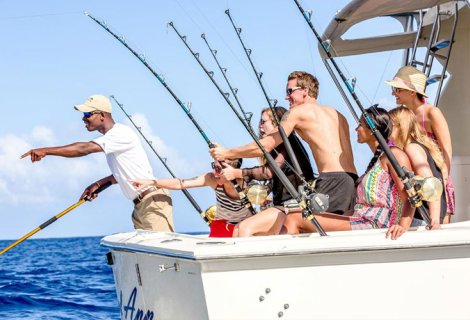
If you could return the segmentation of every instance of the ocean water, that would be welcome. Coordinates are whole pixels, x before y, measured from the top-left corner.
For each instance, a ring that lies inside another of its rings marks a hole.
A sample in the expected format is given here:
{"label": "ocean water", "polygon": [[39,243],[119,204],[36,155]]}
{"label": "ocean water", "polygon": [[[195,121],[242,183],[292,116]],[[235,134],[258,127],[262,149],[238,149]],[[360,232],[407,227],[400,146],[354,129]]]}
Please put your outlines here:
{"label": "ocean water", "polygon": [[[104,319],[120,319],[120,315],[113,277],[112,268],[106,264],[105,255],[109,249],[100,246],[100,237],[86,237],[80,238],[41,239],[26,240],[0,257],[0,319]],[[0,241],[0,248],[4,248],[13,241]]]}

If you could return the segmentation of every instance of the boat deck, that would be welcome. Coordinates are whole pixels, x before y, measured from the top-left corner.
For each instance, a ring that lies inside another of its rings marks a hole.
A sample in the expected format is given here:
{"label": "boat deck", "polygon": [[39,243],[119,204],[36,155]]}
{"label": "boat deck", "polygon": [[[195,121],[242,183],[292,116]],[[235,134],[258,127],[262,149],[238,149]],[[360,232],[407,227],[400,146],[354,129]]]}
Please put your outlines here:
{"label": "boat deck", "polygon": [[441,247],[466,245],[470,244],[470,221],[444,225],[442,230],[428,231],[423,227],[413,228],[397,240],[385,239],[385,229],[334,232],[330,232],[328,237],[322,237],[317,234],[283,235],[275,236],[261,236],[245,238],[209,238],[204,235],[189,235],[174,233],[166,233],[138,230],[133,232],[114,234],[102,239],[101,244],[114,250],[127,250],[144,253],[163,255],[195,260],[265,256],[310,254],[334,252],[344,252],[405,249],[424,247]]}

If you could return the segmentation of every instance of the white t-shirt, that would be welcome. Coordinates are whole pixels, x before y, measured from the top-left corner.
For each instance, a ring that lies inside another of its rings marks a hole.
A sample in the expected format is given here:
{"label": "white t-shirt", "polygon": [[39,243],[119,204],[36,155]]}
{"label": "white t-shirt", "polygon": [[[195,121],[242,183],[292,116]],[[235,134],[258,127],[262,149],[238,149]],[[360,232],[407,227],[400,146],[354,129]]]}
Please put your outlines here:
{"label": "white t-shirt", "polygon": [[92,141],[99,145],[105,153],[109,167],[114,177],[118,183],[124,195],[131,200],[135,199],[138,195],[134,187],[128,182],[128,179],[154,179],[153,172],[146,154],[138,137],[134,131],[129,127],[119,123],[115,123],[113,127],[102,136]]}

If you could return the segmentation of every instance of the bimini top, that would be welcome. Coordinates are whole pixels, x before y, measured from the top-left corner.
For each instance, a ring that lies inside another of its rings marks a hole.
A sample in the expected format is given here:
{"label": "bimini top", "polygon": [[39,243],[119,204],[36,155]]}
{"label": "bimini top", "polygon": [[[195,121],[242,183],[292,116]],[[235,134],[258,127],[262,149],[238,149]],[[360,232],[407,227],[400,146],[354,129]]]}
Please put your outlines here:
{"label": "bimini top", "polygon": [[[383,0],[353,0],[337,13],[326,29],[322,37],[323,40],[329,39],[334,50],[330,51],[333,56],[345,56],[407,48],[412,47],[416,36],[416,31],[404,32],[357,39],[342,39],[343,35],[353,26],[363,21],[378,17],[389,16],[393,16],[398,19],[412,13],[417,14],[418,10],[425,9],[429,9],[423,18],[423,31],[419,45],[425,45],[425,40],[430,32],[436,10],[435,5],[441,5],[441,10],[453,10],[453,5],[454,1],[444,0],[403,0],[399,1]],[[465,2],[459,2],[459,9],[465,6]],[[322,49],[319,50],[324,59],[326,56]]]}

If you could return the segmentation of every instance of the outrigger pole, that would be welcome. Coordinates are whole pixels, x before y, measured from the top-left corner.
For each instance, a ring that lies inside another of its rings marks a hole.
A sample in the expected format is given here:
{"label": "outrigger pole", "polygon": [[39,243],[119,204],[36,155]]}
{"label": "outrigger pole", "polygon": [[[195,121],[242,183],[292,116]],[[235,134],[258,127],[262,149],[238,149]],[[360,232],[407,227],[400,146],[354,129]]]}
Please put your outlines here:
{"label": "outrigger pole", "polygon": [[[330,52],[330,43],[327,41],[323,41],[313,25],[311,21],[311,13],[305,11],[301,6],[298,0],[294,0],[295,3],[323,49],[329,60],[344,83],[352,97],[361,111],[363,117],[374,135],[380,146],[386,155],[403,184],[408,195],[409,200],[412,206],[416,208],[424,219],[428,227],[431,225],[431,219],[428,212],[422,205],[422,196],[418,194],[410,182],[410,173],[405,171],[399,164],[389,147],[387,142],[375,126],[359,99],[354,90],[354,88],[348,81],[340,69]],[[328,71],[333,78],[335,78],[333,71],[327,67]],[[354,109],[352,112],[355,115]],[[356,120],[359,121],[359,120],[356,116]]]}
{"label": "outrigger pole", "polygon": [[310,203],[315,202],[320,207],[324,207],[324,203],[322,201],[316,194],[308,195],[305,192],[299,193],[290,182],[286,176],[282,171],[273,158],[266,150],[260,142],[258,138],[249,125],[244,120],[235,108],[228,98],[228,95],[224,93],[213,78],[214,74],[213,72],[206,69],[199,58],[199,53],[194,52],[187,43],[186,37],[181,35],[175,27],[172,21],[167,24],[171,26],[200,65],[216,87],[232,110],[251,136],[263,153],[267,161],[274,172],[279,178],[281,182],[291,195],[299,204],[302,209],[303,216],[312,222],[317,231],[322,237],[327,235],[313,214],[313,211],[310,206]]}
{"label": "outrigger pole", "polygon": [[[42,224],[11,244],[2,250],[0,251],[0,255],[2,255],[8,251],[29,238],[38,232],[44,229],[74,209],[82,204],[86,201],[88,201],[88,197],[86,197],[81,199],[77,202],[58,214],[54,216]],[[109,181],[101,186],[93,193],[94,196],[98,194],[113,184]]]}
{"label": "outrigger pole", "polygon": [[[162,158],[158,153],[151,142],[147,138],[143,133],[140,127],[136,125],[132,118],[125,110],[123,105],[116,99],[114,95],[109,96],[113,99],[123,112],[139,133],[146,142],[163,165],[173,178],[177,178],[169,167],[166,162],[166,158]],[[196,201],[186,189],[181,189],[183,193],[201,217],[209,226],[211,222],[206,216],[204,211],[202,211],[200,207]]]}
{"label": "outrigger pole", "polygon": [[[109,33],[128,49],[131,53],[141,61],[147,68],[159,81],[165,88],[170,94],[182,109],[192,122],[206,142],[208,144],[209,148],[213,148],[215,146],[210,140],[190,112],[189,108],[181,101],[171,89],[165,81],[163,77],[156,72],[147,62],[144,56],[138,53],[128,45],[125,41],[123,37],[118,36],[112,31],[107,26],[107,25],[93,17],[89,13],[85,12],[85,14],[99,25]],[[236,180],[231,181],[239,195],[240,199],[245,203],[246,207],[250,210],[252,214],[256,214],[256,212],[252,205],[248,200],[246,195],[238,184]]]}
{"label": "outrigger pole", "polygon": [[242,28],[236,26],[230,14],[229,8],[225,12],[229,18],[232,25],[243,48],[260,86],[270,109],[273,115],[273,117],[278,127],[278,130],[280,134],[287,152],[298,175],[303,179],[304,177],[296,156],[282,126],[281,125],[274,108],[277,103],[277,99],[270,99],[263,84],[261,79],[263,74],[262,72],[258,72],[251,58],[252,49],[247,49],[241,37]]}

